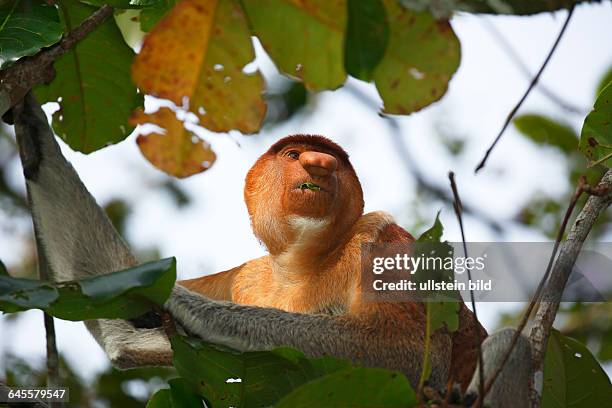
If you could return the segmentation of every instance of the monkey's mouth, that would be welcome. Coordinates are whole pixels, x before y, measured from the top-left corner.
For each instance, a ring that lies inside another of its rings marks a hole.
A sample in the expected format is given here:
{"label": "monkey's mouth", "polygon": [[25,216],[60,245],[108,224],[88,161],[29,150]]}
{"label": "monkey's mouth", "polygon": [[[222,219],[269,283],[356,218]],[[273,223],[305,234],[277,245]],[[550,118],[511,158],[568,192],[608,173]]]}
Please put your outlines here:
{"label": "monkey's mouth", "polygon": [[298,187],[300,190],[304,190],[321,191],[322,189],[320,186],[314,183],[310,182],[303,182],[305,183],[301,183]]}

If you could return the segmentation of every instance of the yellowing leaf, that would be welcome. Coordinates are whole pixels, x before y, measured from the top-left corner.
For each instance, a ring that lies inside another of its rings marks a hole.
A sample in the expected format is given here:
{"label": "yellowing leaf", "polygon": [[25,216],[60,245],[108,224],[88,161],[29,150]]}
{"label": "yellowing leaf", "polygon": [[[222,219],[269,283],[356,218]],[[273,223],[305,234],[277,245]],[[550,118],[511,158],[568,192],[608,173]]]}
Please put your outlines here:
{"label": "yellowing leaf", "polygon": [[346,77],[343,60],[344,54],[344,42],[347,20],[347,0],[242,0],[255,33],[270,56],[278,67],[286,74],[302,80],[308,89],[318,91],[337,88],[342,85]]}
{"label": "yellowing leaf", "polygon": [[165,172],[176,177],[183,178],[202,172],[210,168],[216,159],[216,155],[211,149],[209,144],[185,128],[183,122],[177,119],[174,111],[166,107],[162,107],[156,113],[146,114],[141,110],[135,111],[130,121],[132,125],[153,124],[165,129],[165,133],[151,133],[138,136],[137,141],[139,147],[144,156],[155,166]]}
{"label": "yellowing leaf", "polygon": [[415,112],[440,99],[446,91],[449,80],[458,67],[460,60],[460,45],[449,23],[445,21],[437,21],[427,12],[415,12],[401,7],[396,0],[384,0],[391,32],[385,55],[374,71],[373,79],[384,103],[384,111],[393,114],[407,114]]}
{"label": "yellowing leaf", "polygon": [[132,68],[132,77],[140,89],[146,93],[171,100],[178,105],[183,106],[185,97],[189,99],[189,110],[198,116],[201,125],[213,131],[224,132],[235,129],[245,133],[253,133],[260,129],[267,108],[261,94],[263,90],[263,79],[258,71],[251,73],[245,68],[255,57],[245,15],[236,0],[183,0],[176,5],[153,29],[145,38],[141,52],[137,55]]}

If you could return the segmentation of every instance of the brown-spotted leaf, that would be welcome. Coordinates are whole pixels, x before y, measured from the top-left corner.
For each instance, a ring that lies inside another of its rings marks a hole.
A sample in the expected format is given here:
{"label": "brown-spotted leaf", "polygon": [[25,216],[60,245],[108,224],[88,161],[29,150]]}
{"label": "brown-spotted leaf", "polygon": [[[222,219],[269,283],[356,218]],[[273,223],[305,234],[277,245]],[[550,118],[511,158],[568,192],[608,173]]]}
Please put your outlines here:
{"label": "brown-spotted leaf", "polygon": [[390,29],[389,42],[384,56],[374,71],[373,79],[384,103],[384,111],[393,114],[407,114],[415,112],[440,99],[446,92],[449,80],[458,67],[460,60],[460,44],[448,21],[437,21],[427,12],[415,12],[401,7],[396,0],[383,0],[387,13]]}
{"label": "brown-spotted leaf", "polygon": [[137,139],[138,146],[143,154],[154,166],[167,173],[179,178],[184,178],[204,171],[211,167],[216,159],[216,155],[211,149],[209,144],[190,131],[185,128],[183,122],[177,119],[174,111],[166,107],[162,107],[155,113],[147,114],[141,109],[136,110],[130,120],[131,125],[153,124],[160,127],[166,132],[162,133],[153,132],[145,135],[139,135]]}
{"label": "brown-spotted leaf", "polygon": [[244,69],[255,57],[246,18],[237,0],[183,0],[167,13],[145,38],[141,51],[137,56],[132,67],[132,77],[140,89],[145,93],[171,100],[182,107],[186,97],[189,101],[189,110],[198,116],[201,125],[213,131],[224,132],[235,129],[245,133],[254,133],[260,129],[266,109],[262,94],[264,84],[261,74],[257,71],[250,73]]}

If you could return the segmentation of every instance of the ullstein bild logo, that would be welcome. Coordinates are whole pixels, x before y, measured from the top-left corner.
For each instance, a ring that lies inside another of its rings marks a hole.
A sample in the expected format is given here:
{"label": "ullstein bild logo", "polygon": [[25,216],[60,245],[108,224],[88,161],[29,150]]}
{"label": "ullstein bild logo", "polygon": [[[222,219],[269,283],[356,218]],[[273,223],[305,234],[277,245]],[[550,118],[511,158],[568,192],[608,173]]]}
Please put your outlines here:
{"label": "ullstein bild logo", "polygon": [[[467,256],[463,250],[463,244],[458,242],[439,243],[385,244],[362,244],[361,275],[362,293],[366,301],[457,301],[468,298],[471,290],[477,301],[508,302],[524,302],[529,301],[546,270],[553,248],[553,243],[539,242],[488,243],[480,242],[467,244]],[[612,243],[594,243],[582,250],[573,269],[563,295],[563,301],[599,302],[611,300],[612,290]]]}

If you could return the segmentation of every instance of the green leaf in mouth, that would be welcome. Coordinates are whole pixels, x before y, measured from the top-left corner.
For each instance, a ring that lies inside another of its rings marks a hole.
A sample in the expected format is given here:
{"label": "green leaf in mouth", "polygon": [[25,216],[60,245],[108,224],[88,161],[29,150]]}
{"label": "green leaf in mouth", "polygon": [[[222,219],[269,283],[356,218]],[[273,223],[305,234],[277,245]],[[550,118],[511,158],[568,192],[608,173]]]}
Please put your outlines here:
{"label": "green leaf in mouth", "polygon": [[298,187],[303,190],[306,189],[307,189],[315,191],[320,191],[321,189],[319,186],[313,183],[309,182],[304,182],[306,183],[303,183]]}

